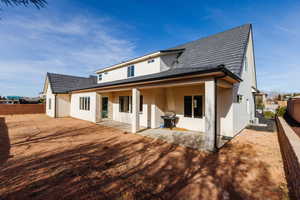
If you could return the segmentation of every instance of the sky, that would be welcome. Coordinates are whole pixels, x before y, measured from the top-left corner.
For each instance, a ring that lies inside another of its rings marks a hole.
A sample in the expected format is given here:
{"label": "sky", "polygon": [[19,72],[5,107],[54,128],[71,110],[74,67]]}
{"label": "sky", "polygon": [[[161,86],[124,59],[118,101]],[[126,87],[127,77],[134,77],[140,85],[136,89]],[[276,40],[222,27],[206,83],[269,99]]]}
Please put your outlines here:
{"label": "sky", "polygon": [[9,7],[1,6],[0,18],[0,96],[16,95],[21,96],[37,96],[43,89],[46,73],[50,72],[82,76],[94,75],[95,70],[154,51],[171,47],[248,23],[253,25],[254,48],[258,85],[258,89],[265,91],[290,92],[300,92],[300,1],[280,1],[276,0],[264,1],[244,0],[228,1],[186,1],[168,0],[162,1],[154,0],[150,1],[144,0],[111,1],[101,0],[48,0],[48,7],[40,9],[31,6],[27,7]]}

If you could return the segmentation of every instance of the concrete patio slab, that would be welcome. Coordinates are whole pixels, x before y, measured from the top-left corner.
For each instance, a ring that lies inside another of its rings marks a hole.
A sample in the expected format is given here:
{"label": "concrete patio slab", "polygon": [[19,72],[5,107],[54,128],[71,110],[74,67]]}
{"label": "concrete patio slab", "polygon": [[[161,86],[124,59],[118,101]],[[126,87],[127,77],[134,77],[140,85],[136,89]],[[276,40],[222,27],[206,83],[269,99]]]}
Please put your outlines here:
{"label": "concrete patio slab", "polygon": [[156,129],[149,129],[139,132],[138,134],[149,137],[154,138],[160,139],[166,141],[170,143],[173,143],[192,148],[201,150],[204,149],[204,141],[205,143],[204,133],[200,132],[190,131],[182,131],[174,130],[163,128],[158,128]]}

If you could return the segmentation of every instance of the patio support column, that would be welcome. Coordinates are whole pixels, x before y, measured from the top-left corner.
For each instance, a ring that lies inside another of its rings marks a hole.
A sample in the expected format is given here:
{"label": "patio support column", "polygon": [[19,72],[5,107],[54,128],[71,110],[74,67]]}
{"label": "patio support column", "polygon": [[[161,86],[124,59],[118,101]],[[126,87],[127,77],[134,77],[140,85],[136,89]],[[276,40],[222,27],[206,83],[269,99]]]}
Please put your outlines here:
{"label": "patio support column", "polygon": [[133,88],[132,91],[132,133],[136,133],[140,128],[139,110],[140,100],[140,92],[137,88]]}
{"label": "patio support column", "polygon": [[95,122],[98,122],[102,120],[102,95],[98,93],[96,93],[95,102]]}
{"label": "patio support column", "polygon": [[215,83],[214,79],[206,81],[205,82],[205,148],[210,151],[214,151],[215,135],[215,89]]}

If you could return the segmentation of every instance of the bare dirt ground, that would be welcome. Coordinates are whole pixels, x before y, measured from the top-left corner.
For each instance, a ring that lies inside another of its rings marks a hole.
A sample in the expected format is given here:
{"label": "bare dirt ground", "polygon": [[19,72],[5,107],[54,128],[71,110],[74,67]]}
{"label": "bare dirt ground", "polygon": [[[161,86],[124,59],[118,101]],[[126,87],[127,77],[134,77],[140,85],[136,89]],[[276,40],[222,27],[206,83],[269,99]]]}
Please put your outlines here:
{"label": "bare dirt ground", "polygon": [[95,199],[192,199],[287,199],[287,192],[281,156],[276,133],[245,130],[217,153],[206,153],[133,134],[124,134],[118,130],[70,118],[53,119],[43,115],[38,114],[34,115],[19,115],[0,117],[0,155],[0,199]]}

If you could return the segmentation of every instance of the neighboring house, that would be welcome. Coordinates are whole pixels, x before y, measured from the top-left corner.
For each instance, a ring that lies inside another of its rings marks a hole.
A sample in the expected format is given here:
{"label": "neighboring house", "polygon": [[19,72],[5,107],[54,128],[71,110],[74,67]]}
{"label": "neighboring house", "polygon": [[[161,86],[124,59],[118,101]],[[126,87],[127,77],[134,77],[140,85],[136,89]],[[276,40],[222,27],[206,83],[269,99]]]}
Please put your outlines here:
{"label": "neighboring house", "polygon": [[256,92],[255,98],[256,96],[256,103],[261,103],[262,105],[266,105],[267,101],[267,96],[269,96],[265,93],[261,92],[257,93]]}
{"label": "neighboring house", "polygon": [[95,71],[98,76],[96,81],[94,77],[87,78],[47,73],[44,89],[47,104],[46,108],[48,116],[57,117],[69,116],[97,123],[105,118],[131,124],[133,133],[138,132],[141,127],[155,128],[160,127],[163,122],[161,116],[170,111],[175,112],[178,119],[175,126],[182,128],[205,133],[205,141],[207,150],[215,150],[217,136],[233,137],[249,124],[255,120],[255,95],[257,91],[256,74],[253,47],[252,26],[248,24],[230,30],[168,49],[161,50]]}
{"label": "neighboring house", "polygon": [[299,123],[300,123],[300,96],[297,96],[293,97],[288,100],[287,107],[287,111],[290,116],[296,121]]}
{"label": "neighboring house", "polygon": [[23,97],[17,96],[8,96],[5,98],[1,98],[0,100],[0,104],[18,104],[20,103],[20,99]]}

